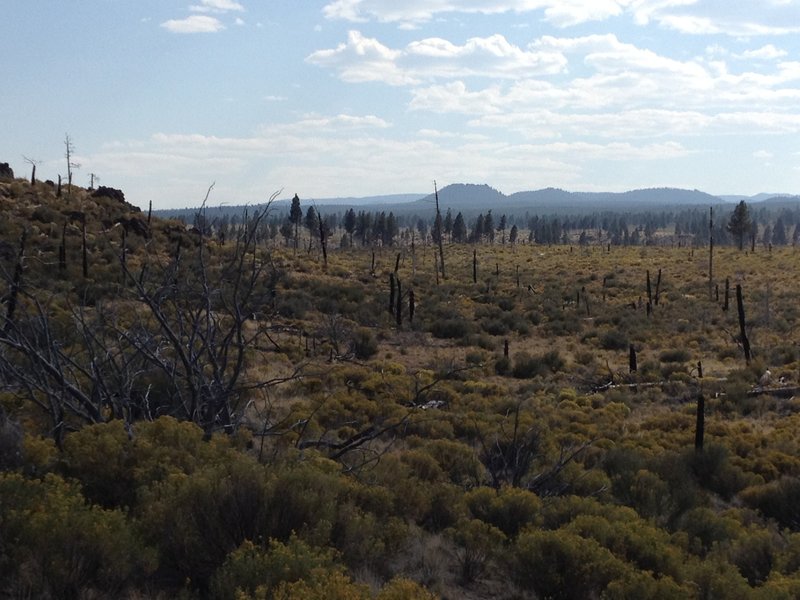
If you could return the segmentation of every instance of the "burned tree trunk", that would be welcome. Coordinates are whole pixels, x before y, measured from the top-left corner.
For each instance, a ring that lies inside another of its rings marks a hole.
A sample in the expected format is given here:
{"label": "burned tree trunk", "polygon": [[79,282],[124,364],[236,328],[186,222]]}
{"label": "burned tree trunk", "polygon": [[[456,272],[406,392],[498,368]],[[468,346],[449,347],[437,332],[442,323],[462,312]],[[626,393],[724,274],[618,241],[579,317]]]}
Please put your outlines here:
{"label": "burned tree trunk", "polygon": [[15,267],[11,286],[8,297],[7,308],[4,329],[6,333],[10,330],[13,320],[18,300],[24,267],[24,257],[27,238],[27,230],[23,230],[20,238],[20,242],[17,260]]}
{"label": "burned tree trunk", "polygon": [[321,215],[319,211],[317,212],[321,249],[322,247],[323,259],[323,268],[326,272],[328,265],[327,246],[327,238],[324,223]]}
{"label": "burned tree trunk", "polygon": [[629,373],[633,373],[637,371],[637,354],[634,345],[630,343],[629,348]]}
{"label": "burned tree trunk", "polygon": [[65,221],[63,225],[62,232],[62,236],[61,243],[59,247],[59,272],[65,272],[67,268],[66,255],[66,236],[67,222]]}
{"label": "burned tree trunk", "polygon": [[477,250],[475,249],[473,250],[473,254],[472,273],[473,283],[477,283]]}
{"label": "burned tree trunk", "polygon": [[436,186],[436,182],[434,180],[435,192],[436,211],[435,226],[435,230],[437,233],[441,272],[442,279],[446,279],[445,265],[443,245],[443,238],[444,234],[443,229],[443,222],[439,206],[438,190]]}
{"label": "burned tree trunk", "polygon": [[703,450],[704,436],[704,404],[705,406],[704,396],[700,394],[697,401],[696,418],[695,443],[695,450],[699,452]]}
{"label": "burned tree trunk", "polygon": [[710,207],[709,218],[709,265],[708,274],[709,296],[709,300],[712,300],[713,278],[713,251],[714,247],[713,232],[713,207]]}
{"label": "burned tree trunk", "polygon": [[655,306],[658,306],[659,302],[660,291],[662,272],[659,268],[656,282],[654,302]]}
{"label": "burned tree trunk", "polygon": [[741,340],[746,362],[749,366],[751,359],[751,351],[749,341],[746,332],[746,325],[742,294],[742,286],[737,283],[736,290],[738,316]]}
{"label": "burned tree trunk", "polygon": [[398,328],[402,326],[402,298],[401,283],[399,277],[397,280],[397,291],[396,314],[396,321]]}
{"label": "burned tree trunk", "polygon": [[396,288],[395,277],[394,273],[389,273],[390,293],[388,306],[388,310],[390,314],[394,314],[395,308],[395,294]]}
{"label": "burned tree trunk", "polygon": [[88,278],[88,257],[86,235],[86,220],[85,215],[82,221],[82,273],[84,279]]}
{"label": "burned tree trunk", "polygon": [[415,310],[415,296],[412,288],[409,292],[409,323],[413,325],[413,321]]}

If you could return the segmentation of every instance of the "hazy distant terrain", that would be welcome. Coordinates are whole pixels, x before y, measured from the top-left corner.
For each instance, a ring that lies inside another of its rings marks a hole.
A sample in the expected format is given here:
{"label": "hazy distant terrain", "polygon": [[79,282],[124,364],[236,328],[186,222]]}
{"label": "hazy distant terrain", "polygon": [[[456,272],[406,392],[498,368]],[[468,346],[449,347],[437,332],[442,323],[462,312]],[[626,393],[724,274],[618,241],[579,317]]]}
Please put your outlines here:
{"label": "hazy distant terrain", "polygon": [[[675,188],[652,188],[618,192],[572,192],[556,188],[517,192],[507,195],[486,184],[466,184],[458,183],[445,186],[438,191],[441,208],[464,212],[465,217],[489,210],[499,213],[520,214],[526,212],[556,214],[574,214],[610,210],[645,210],[676,206],[705,206],[737,202],[743,200],[750,202],[761,202],[773,199],[796,201],[797,197],[786,194],[762,193],[752,197],[735,195],[715,196],[701,191]],[[349,209],[392,212],[396,215],[418,215],[427,218],[435,212],[435,197],[433,193],[394,194],[360,197],[306,199],[298,193],[305,204],[312,204],[324,212],[345,212]],[[206,213],[207,217],[242,215],[245,205],[225,205],[207,206]],[[163,217],[191,217],[198,207],[188,208],[157,210],[153,213]],[[291,200],[285,197],[272,203],[276,210],[288,210]]]}

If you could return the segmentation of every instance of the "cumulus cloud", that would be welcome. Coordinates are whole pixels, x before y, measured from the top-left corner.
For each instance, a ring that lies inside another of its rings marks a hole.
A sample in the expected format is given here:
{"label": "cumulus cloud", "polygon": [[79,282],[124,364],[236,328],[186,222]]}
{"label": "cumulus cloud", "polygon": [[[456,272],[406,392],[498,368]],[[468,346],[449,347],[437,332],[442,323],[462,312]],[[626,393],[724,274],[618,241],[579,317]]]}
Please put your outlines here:
{"label": "cumulus cloud", "polygon": [[567,62],[561,53],[537,50],[525,50],[508,42],[503,35],[495,35],[485,38],[471,38],[461,46],[440,38],[429,38],[412,42],[402,49],[392,49],[373,38],[366,37],[358,31],[349,31],[347,42],[339,45],[335,48],[316,51],[307,57],[307,62],[336,70],[345,82],[380,81],[394,86],[418,84],[432,79],[477,76],[488,76],[498,78],[513,78],[560,72]]}
{"label": "cumulus cloud", "polygon": [[226,27],[217,18],[205,15],[193,15],[186,18],[169,20],[161,23],[162,27],[173,33],[211,33],[219,31]]}

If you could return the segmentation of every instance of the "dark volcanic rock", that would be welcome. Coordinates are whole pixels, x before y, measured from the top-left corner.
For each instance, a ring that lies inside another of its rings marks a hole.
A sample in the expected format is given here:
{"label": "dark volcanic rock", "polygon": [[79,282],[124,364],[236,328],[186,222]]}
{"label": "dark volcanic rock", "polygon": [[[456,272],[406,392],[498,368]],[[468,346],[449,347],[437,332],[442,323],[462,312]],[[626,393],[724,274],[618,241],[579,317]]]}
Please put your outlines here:
{"label": "dark volcanic rock", "polygon": [[93,192],[92,196],[97,198],[104,197],[112,199],[117,201],[121,203],[125,203],[125,199],[124,194],[121,190],[105,186],[99,186],[96,191]]}
{"label": "dark volcanic rock", "polygon": [[141,237],[149,238],[150,234],[149,228],[144,220],[136,217],[130,218],[123,218],[118,221],[124,228],[126,232],[135,234]]}
{"label": "dark volcanic rock", "polygon": [[8,163],[0,163],[0,179],[14,179],[14,174],[12,169]]}

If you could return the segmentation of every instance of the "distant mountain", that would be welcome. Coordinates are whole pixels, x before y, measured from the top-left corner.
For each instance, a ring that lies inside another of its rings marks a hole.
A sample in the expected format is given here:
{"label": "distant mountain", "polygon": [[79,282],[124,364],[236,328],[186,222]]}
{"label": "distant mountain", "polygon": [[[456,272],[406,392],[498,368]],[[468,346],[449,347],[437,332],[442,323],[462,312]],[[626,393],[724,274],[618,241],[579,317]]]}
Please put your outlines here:
{"label": "distant mountain", "polygon": [[[322,212],[344,212],[352,208],[356,210],[384,210],[388,212],[396,209],[401,210],[424,197],[422,193],[416,194],[392,194],[376,196],[357,197],[301,198],[301,206],[305,208],[312,205]],[[264,204],[254,205],[226,205],[208,206],[205,211],[207,218],[227,216],[241,216],[247,208],[251,213],[253,209],[262,208]],[[189,221],[197,214],[198,208],[192,208],[154,210],[153,214],[165,218],[179,217]],[[272,210],[279,212],[285,212],[289,210],[291,203],[291,198],[275,200],[272,204]]]}
{"label": "distant mountain", "polygon": [[[548,188],[532,191],[522,191],[507,195],[485,184],[454,183],[438,190],[440,208],[444,211],[462,212],[465,217],[492,210],[496,213],[521,214],[532,212],[558,214],[571,214],[601,211],[649,211],[678,206],[700,206],[705,207],[742,200],[782,205],[796,203],[799,197],[776,194],[760,194],[753,196],[715,196],[701,191],[675,188],[652,188],[618,192],[572,192],[556,188]],[[316,199],[300,198],[303,210],[312,204],[323,213],[345,213],[348,209],[392,212],[396,215],[416,215],[429,218],[435,211],[435,194],[394,194],[378,196],[322,198]],[[206,216],[210,218],[243,214],[245,206],[224,205],[206,208]],[[196,212],[196,208],[153,211],[163,217],[179,216],[191,221]],[[290,199],[282,199],[272,203],[275,214],[289,213]]]}
{"label": "distant mountain", "polygon": [[[699,205],[706,206],[721,203],[719,198],[701,191],[670,188],[656,188],[636,190],[619,193],[607,192],[571,192],[555,188],[549,188],[533,191],[518,192],[507,196],[487,185],[461,184],[451,184],[439,191],[440,206],[445,209],[473,212],[477,210],[512,210],[527,209],[560,212],[591,209],[596,210],[630,208],[652,209],[653,207],[683,205]],[[432,205],[434,198],[432,194],[414,203],[421,205]]]}

